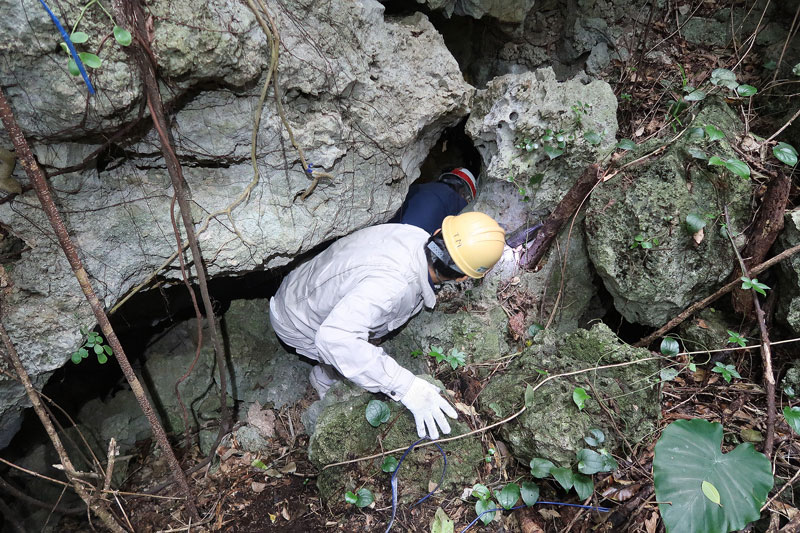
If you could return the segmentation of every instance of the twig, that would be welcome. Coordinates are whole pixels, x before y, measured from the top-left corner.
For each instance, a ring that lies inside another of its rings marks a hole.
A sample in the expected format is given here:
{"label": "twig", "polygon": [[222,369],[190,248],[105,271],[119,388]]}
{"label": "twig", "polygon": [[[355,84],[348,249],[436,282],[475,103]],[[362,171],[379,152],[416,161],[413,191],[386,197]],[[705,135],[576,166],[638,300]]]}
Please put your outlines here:
{"label": "twig", "polygon": [[[763,310],[758,299],[756,291],[751,289],[753,302],[756,311],[762,343],[761,347],[762,361],[764,368],[764,378],[766,382],[767,404],[767,420],[765,446],[763,452],[771,461],[774,441],[775,411],[775,381],[772,368],[771,350],[769,336],[766,326],[766,321]],[[724,214],[728,236],[739,263],[743,276],[751,277],[744,260],[739,252],[733,239],[727,205],[724,205]]]}
{"label": "twig", "polygon": [[[549,381],[557,378],[570,376],[588,372],[627,366],[648,361],[663,359],[660,357],[649,357],[637,360],[594,367],[553,375],[547,377],[531,389],[533,393]],[[512,415],[500,421],[481,428],[456,436],[440,439],[433,441],[428,441],[418,444],[416,448],[458,440],[472,435],[484,432],[488,430],[505,424],[516,418],[526,411],[526,407],[524,405],[521,409]],[[346,461],[329,464],[324,466],[322,470],[330,468],[378,458],[390,454],[405,451],[407,446],[396,448],[396,449],[385,451],[381,453]]]}
{"label": "twig", "polygon": [[780,128],[761,144],[766,144],[771,141],[792,124],[792,123],[800,114],[800,109]]}
{"label": "twig", "polygon": [[111,484],[116,457],[119,451],[115,438],[112,437],[109,442],[107,457],[108,465],[105,474],[105,478],[103,488],[103,492],[109,491]]}
{"label": "twig", "polygon": [[[666,333],[681,323],[694,313],[708,305],[738,286],[741,280],[736,280],[728,283],[711,295],[691,305],[674,318],[653,333],[635,343],[633,346],[638,347],[648,346],[652,342]],[[757,275],[785,259],[794,255],[800,251],[800,245],[796,245],[783,251],[774,257],[750,269],[751,275]]]}
{"label": "twig", "polygon": [[791,487],[796,480],[800,477],[800,467],[795,473],[793,477],[782,486],[762,507],[760,510],[762,512],[769,507],[770,504],[787,488]]}

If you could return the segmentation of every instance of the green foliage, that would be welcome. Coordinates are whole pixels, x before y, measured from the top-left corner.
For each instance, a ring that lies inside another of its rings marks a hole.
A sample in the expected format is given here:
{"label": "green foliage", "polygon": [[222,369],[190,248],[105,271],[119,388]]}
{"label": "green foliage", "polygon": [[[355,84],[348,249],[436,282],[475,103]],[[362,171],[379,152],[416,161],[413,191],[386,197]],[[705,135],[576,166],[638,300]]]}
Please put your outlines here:
{"label": "green foliage", "polygon": [[661,503],[659,507],[667,533],[676,533],[688,531],[712,531],[725,533],[743,528],[749,522],[759,518],[760,510],[773,483],[770,462],[764,455],[756,451],[750,443],[741,444],[728,454],[721,453],[723,430],[722,425],[699,419],[689,420],[679,420],[667,426],[656,445],[653,465],[656,499]]}
{"label": "green foliage", "polygon": [[524,503],[528,506],[534,505],[538,500],[540,491],[538,486],[534,483],[525,481],[521,485],[520,493]]}
{"label": "green foliage", "polygon": [[365,416],[370,425],[374,427],[377,427],[389,420],[391,413],[389,406],[384,402],[380,400],[371,400],[367,405],[365,411]]}
{"label": "green foliage", "polygon": [[792,429],[796,433],[800,435],[800,407],[795,406],[791,407],[788,406],[783,408],[783,413],[787,423]]}
{"label": "green foliage", "polygon": [[[93,5],[97,5],[108,18],[113,26],[112,33],[116,42],[121,46],[129,46],[132,42],[132,36],[130,32],[124,28],[116,24],[113,17],[99,0],[89,0],[82,8],[79,16],[73,26],[70,36],[70,41],[75,45],[85,44],[90,40],[91,36],[83,31],[76,31],[88,9]],[[100,68],[102,64],[102,60],[98,55],[88,52],[77,52],[81,61],[87,68],[94,69]],[[68,60],[68,71],[74,76],[79,76],[80,72],[74,59],[71,56]],[[66,43],[60,42],[61,49],[69,56],[71,55],[68,47]]]}
{"label": "green foliage", "polygon": [[707,222],[700,216],[692,213],[687,216],[685,221],[687,230],[692,236],[701,230],[706,226]]}
{"label": "green foliage", "polygon": [[634,237],[634,242],[630,245],[630,249],[634,249],[638,247],[649,250],[656,246],[660,244],[658,237],[645,237],[641,232]]}
{"label": "green foliage", "polygon": [[798,153],[794,147],[784,142],[779,142],[773,149],[773,153],[777,159],[789,166],[795,166],[798,161]]}
{"label": "green foliage", "polygon": [[629,139],[622,139],[616,144],[616,148],[624,150],[631,150],[635,148],[636,147],[636,143]]}
{"label": "green foliage", "polygon": [[660,370],[660,377],[662,381],[671,381],[677,377],[679,373],[678,369],[671,367],[667,367]]}
{"label": "green foliage", "polygon": [[256,459],[252,461],[251,466],[264,470],[268,469],[267,465],[262,461],[258,459]]}
{"label": "green foliage", "polygon": [[752,279],[745,276],[741,276],[742,284],[741,289],[751,289],[760,294],[766,296],[765,290],[771,289],[767,286],[765,284],[761,283],[755,278]]}
{"label": "green foliage", "polygon": [[708,161],[708,166],[722,166],[734,174],[742,178],[749,178],[751,172],[749,166],[743,161],[736,159],[730,159],[724,160],[717,156],[711,156]]}
{"label": "green foliage", "polygon": [[591,429],[589,436],[584,437],[584,441],[590,446],[596,447],[605,442],[605,436],[601,429]]}
{"label": "green foliage", "polygon": [[390,455],[385,457],[381,465],[381,471],[388,473],[393,473],[396,469],[398,465],[398,462],[396,458]]}
{"label": "green foliage", "polygon": [[708,137],[708,140],[712,142],[718,140],[724,139],[725,136],[723,131],[713,125],[706,125],[704,129],[705,132]]}
{"label": "green foliage", "polygon": [[737,344],[741,347],[745,347],[747,345],[746,338],[736,332],[730,331],[732,330],[727,330],[729,337],[727,340],[728,343],[733,343]]}
{"label": "green foliage", "polygon": [[374,498],[370,490],[366,488],[361,488],[355,493],[349,491],[345,493],[345,501],[349,504],[353,504],[360,508],[366,507],[373,503]]}
{"label": "green foliage", "polygon": [[747,84],[743,84],[736,87],[736,91],[740,96],[749,97],[755,95],[757,91],[756,87]]}
{"label": "green foliage", "polygon": [[604,449],[599,452],[585,448],[580,450],[577,454],[578,463],[577,467],[579,472],[583,474],[589,475],[601,472],[608,472],[618,469],[618,464],[614,458]]}
{"label": "green foliage", "polygon": [[449,354],[445,354],[444,348],[437,346],[431,346],[428,355],[434,358],[437,364],[443,361],[447,362],[451,367],[454,370],[465,365],[466,363],[466,354],[455,347],[451,349]]}
{"label": "green foliage", "polygon": [[586,400],[590,399],[590,397],[583,387],[576,387],[573,391],[573,396],[572,394],[573,401],[579,409],[581,412],[585,406]]}
{"label": "green foliage", "polygon": [[684,96],[684,100],[689,102],[694,101],[700,101],[706,98],[707,94],[704,91],[697,89]]}
{"label": "green foliage", "polygon": [[532,338],[536,336],[540,332],[544,331],[544,327],[540,324],[536,323],[533,323],[527,330],[527,334]]}
{"label": "green foliage", "polygon": [[573,481],[573,486],[580,499],[583,500],[587,499],[594,492],[594,484],[592,479],[590,476],[582,474],[574,474]]}
{"label": "green foliage", "polygon": [[[478,499],[475,506],[476,515],[480,516],[483,512],[496,507],[496,505],[491,498],[491,491],[484,484],[474,484],[472,492],[472,496]],[[496,512],[491,512],[481,516],[481,520],[485,525],[491,522],[494,518]]]}
{"label": "green foliage", "polygon": [[660,351],[663,355],[670,356],[674,356],[678,354],[680,350],[680,346],[677,340],[670,337],[663,337],[660,347]]}
{"label": "green foliage", "polygon": [[558,467],[552,469],[551,473],[556,481],[567,491],[573,486],[574,482],[574,474],[571,468],[567,467]]}
{"label": "green foliage", "polygon": [[103,364],[107,362],[109,356],[113,355],[113,349],[105,343],[104,339],[100,334],[93,331],[89,331],[83,327],[80,330],[82,334],[87,336],[82,346],[77,350],[71,354],[71,359],[73,363],[78,364],[84,359],[88,357],[90,350],[94,352],[97,357],[98,363]]}
{"label": "green foliage", "polygon": [[800,62],[793,67],[792,72],[795,76],[800,76]]}
{"label": "green foliage", "polygon": [[534,458],[530,461],[531,475],[537,478],[542,478],[547,477],[555,466],[553,463],[548,460],[539,458]]}
{"label": "green foliage", "polygon": [[628,93],[622,93],[619,95],[619,99],[621,100],[628,101],[628,102],[632,101],[632,95]]}
{"label": "green foliage", "polygon": [[589,131],[584,133],[584,138],[589,144],[594,145],[599,145],[602,141],[603,138],[601,134],[594,131]]}
{"label": "green foliage", "polygon": [[742,378],[737,371],[734,365],[730,364],[726,365],[718,361],[716,361],[714,369],[713,367],[711,372],[720,373],[726,382],[730,383],[733,377],[740,379]]}
{"label": "green foliage", "polygon": [[449,517],[441,507],[438,507],[435,513],[434,520],[431,525],[431,533],[454,533],[455,523]]}
{"label": "green foliage", "polygon": [[485,462],[490,463],[491,463],[496,452],[494,448],[488,448],[487,453],[484,458]]}
{"label": "green foliage", "polygon": [[505,509],[510,509],[515,506],[520,496],[520,487],[515,483],[507,483],[499,493],[495,491],[495,496],[500,505]]}
{"label": "green foliage", "polygon": [[736,79],[735,73],[727,69],[719,68],[712,71],[710,83],[717,86],[722,86],[733,90],[737,88],[739,85]]}

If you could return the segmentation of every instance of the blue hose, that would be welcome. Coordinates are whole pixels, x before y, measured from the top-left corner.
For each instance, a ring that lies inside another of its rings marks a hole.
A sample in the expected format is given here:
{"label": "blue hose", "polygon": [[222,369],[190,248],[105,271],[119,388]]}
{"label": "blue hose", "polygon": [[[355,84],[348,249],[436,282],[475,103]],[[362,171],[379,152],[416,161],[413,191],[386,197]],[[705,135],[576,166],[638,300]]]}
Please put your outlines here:
{"label": "blue hose", "polygon": [[75,62],[88,88],[90,94],[94,95],[95,91],[77,51],[76,50],[69,36],[58,19],[43,0],[40,0],[40,2],[49,15],[53,22],[55,23],[72,55]]}

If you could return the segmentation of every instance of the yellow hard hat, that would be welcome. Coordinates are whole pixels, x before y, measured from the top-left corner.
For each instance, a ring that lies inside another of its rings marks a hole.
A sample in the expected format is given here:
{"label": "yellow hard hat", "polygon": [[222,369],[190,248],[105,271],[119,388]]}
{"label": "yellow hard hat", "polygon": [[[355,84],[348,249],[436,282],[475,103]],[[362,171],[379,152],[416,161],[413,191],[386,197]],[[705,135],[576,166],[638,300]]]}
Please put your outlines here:
{"label": "yellow hard hat", "polygon": [[489,269],[493,267],[502,255],[505,242],[505,231],[494,219],[484,213],[476,212],[468,212],[455,216],[447,216],[442,223],[442,232],[447,250],[456,266],[465,274],[473,278],[482,278]]}

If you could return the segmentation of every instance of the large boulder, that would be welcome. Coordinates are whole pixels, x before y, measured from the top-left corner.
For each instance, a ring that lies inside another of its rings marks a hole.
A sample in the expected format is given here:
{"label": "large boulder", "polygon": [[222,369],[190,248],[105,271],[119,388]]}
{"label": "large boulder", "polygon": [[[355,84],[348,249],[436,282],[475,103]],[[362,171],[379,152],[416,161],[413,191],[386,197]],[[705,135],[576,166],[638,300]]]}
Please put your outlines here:
{"label": "large boulder", "polygon": [[[700,152],[725,159],[738,158],[726,139],[710,142],[707,136],[701,137],[702,127],[714,125],[732,140],[742,126],[733,111],[722,101],[709,100],[689,126],[691,131],[676,141],[658,140],[641,147],[630,158],[634,158],[664,145],[664,151],[643,165],[621,173],[592,192],[586,214],[585,227],[589,256],[613,299],[615,307],[627,321],[654,326],[660,326],[692,303],[713,293],[731,273],[737,262],[729,237],[720,227],[724,222],[723,208],[726,204],[731,222],[731,231],[740,234],[750,218],[751,182],[719,167],[710,167],[705,160],[695,158]],[[707,222],[702,234],[694,236],[687,231],[686,218],[693,214]]]}
{"label": "large boulder", "polygon": [[[621,342],[605,324],[599,323],[590,330],[578,330],[568,336],[549,331],[537,336],[533,343],[502,372],[494,375],[478,398],[480,410],[493,422],[509,417],[526,405],[527,409],[518,417],[500,427],[500,434],[510,445],[514,456],[525,464],[535,457],[547,459],[561,466],[568,466],[575,462],[576,453],[585,446],[583,439],[594,428],[602,429],[606,437],[608,450],[621,449],[621,435],[630,443],[640,442],[655,431],[660,413],[660,390],[657,361],[649,361],[611,369],[590,370],[595,367],[645,359],[651,356],[649,351],[632,347]],[[529,396],[525,389],[545,377],[583,369],[588,372],[551,380]],[[575,387],[582,387],[591,397],[580,412],[572,398]],[[614,412],[614,420],[608,417]]]}
{"label": "large boulder", "polygon": [[[214,276],[278,267],[325,241],[390,218],[440,133],[468,113],[472,91],[436,30],[423,15],[384,20],[382,5],[372,0],[356,3],[334,0],[333,4],[286,2],[274,14],[285,51],[279,62],[280,85],[286,118],[309,163],[320,166],[336,178],[323,182],[305,202],[297,195],[311,184],[270,97],[266,103],[254,150],[258,170],[251,165],[252,126],[268,54],[266,39],[250,12],[238,2],[194,0],[177,7],[168,2],[152,2],[153,50],[169,83],[162,92],[175,111],[172,121],[175,149],[182,163],[208,272]],[[0,79],[25,132],[32,138],[39,162],[50,170],[52,190],[100,299],[110,309],[132,288],[157,273],[168,283],[180,279],[177,264],[168,261],[176,247],[170,215],[171,185],[155,134],[135,118],[143,102],[137,70],[117,44],[106,44],[105,66],[93,74],[99,94],[86,102],[83,82],[56,68],[52,77],[39,74],[67,61],[57,44],[60,38],[40,6],[0,0],[0,26],[10,37],[11,61]],[[15,343],[26,346],[26,367],[38,385],[82,342],[79,330],[95,321],[32,191],[0,205],[4,232],[22,244],[20,254],[5,264],[12,287],[4,307],[4,323]],[[16,431],[19,407],[27,403],[19,388],[1,379],[0,446]],[[93,35],[90,46],[110,29],[107,17],[91,8],[80,27]],[[138,126],[108,145],[99,144],[123,125]],[[84,171],[53,175],[57,170],[86,162]],[[13,176],[25,186],[29,183],[19,164]],[[58,13],[76,21],[77,12]],[[4,136],[0,146],[12,147]]]}
{"label": "large boulder", "polygon": [[[382,458],[323,469],[327,465],[398,448],[404,449],[418,440],[413,417],[401,403],[387,400],[392,414],[388,422],[376,428],[369,424],[365,415],[366,406],[375,396],[345,382],[339,382],[329,390],[323,402],[322,410],[309,443],[309,458],[316,467],[321,469],[316,482],[322,499],[331,504],[341,500],[345,492],[362,486],[364,478],[373,480],[365,486],[371,489],[382,506],[391,505],[391,492],[389,486],[389,475],[381,472]],[[398,473],[399,501],[405,503],[415,501],[429,492],[429,482],[437,483],[442,477],[443,460],[440,453],[433,445],[416,449],[405,458]],[[455,491],[459,492],[466,486],[471,486],[476,482],[484,456],[479,439],[464,438],[440,444],[447,455],[447,469],[441,488],[442,492]],[[462,420],[451,420],[451,437],[467,433],[470,429]],[[397,452],[392,455],[399,460],[403,452]]]}
{"label": "large boulder", "polygon": [[[465,126],[485,162],[484,185],[473,208],[494,216],[510,231],[541,220],[552,211],[588,165],[598,160],[614,146],[617,129],[616,112],[617,106],[613,91],[607,83],[597,80],[586,83],[581,77],[559,83],[551,69],[547,68],[535,72],[496,78],[476,94],[473,111]],[[494,298],[499,287],[515,295],[534,311],[516,319],[528,326],[535,322],[546,324],[554,310],[554,324],[565,332],[585,323],[596,293],[589,264],[582,227],[579,220],[565,228],[536,272],[522,271],[518,266],[520,257],[509,250],[475,293],[478,298]]]}

